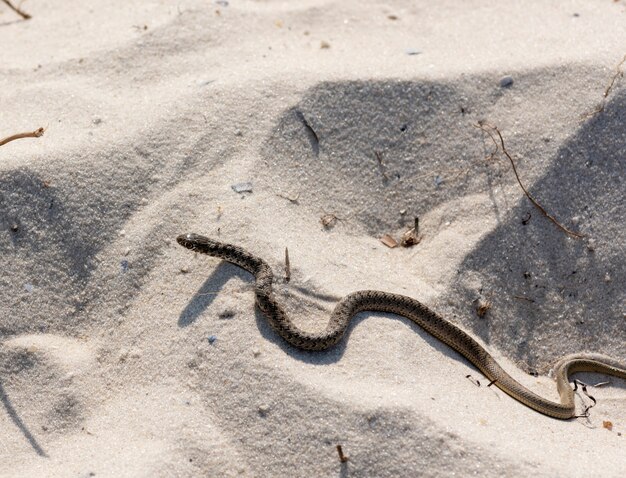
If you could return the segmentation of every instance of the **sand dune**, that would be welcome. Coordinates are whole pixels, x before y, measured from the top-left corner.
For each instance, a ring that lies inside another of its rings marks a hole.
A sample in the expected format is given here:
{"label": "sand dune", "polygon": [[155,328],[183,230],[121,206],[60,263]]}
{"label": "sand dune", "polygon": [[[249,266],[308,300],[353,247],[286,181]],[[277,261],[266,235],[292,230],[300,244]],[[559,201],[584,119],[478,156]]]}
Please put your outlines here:
{"label": "sand dune", "polygon": [[[276,291],[299,327],[321,331],[337,299],[358,289],[379,289],[415,297],[477,337],[516,379],[543,396],[558,399],[549,371],[557,359],[571,352],[600,352],[626,362],[625,290],[626,89],[618,65],[626,53],[624,1],[519,2],[514,5],[483,1],[462,2],[242,1],[51,2],[31,0],[21,6],[33,16],[25,21],[0,3],[0,138],[45,126],[44,137],[15,140],[0,147],[0,242],[3,270],[0,280],[0,476],[485,476],[622,476],[626,463],[626,382],[618,379],[589,391],[598,400],[588,419],[554,420],[539,414],[490,386],[467,361],[407,320],[386,314],[360,313],[340,346],[323,353],[302,352],[282,342],[254,305],[253,277],[235,266],[180,248],[174,238],[183,232],[196,232],[242,246],[269,261],[278,277]],[[497,124],[529,193],[565,226],[586,236],[573,238],[543,216],[521,189],[507,160],[477,123]],[[410,248],[387,248],[379,239],[386,233],[398,239],[419,216],[421,243]],[[289,249],[292,281],[283,281],[285,246]],[[604,375],[579,374],[586,383],[605,381]],[[483,318],[476,314],[477,299],[491,306]],[[252,191],[237,193],[231,186],[250,182]],[[341,464],[335,447],[339,443],[350,460]],[[325,227],[319,221],[324,216],[337,218]]]}

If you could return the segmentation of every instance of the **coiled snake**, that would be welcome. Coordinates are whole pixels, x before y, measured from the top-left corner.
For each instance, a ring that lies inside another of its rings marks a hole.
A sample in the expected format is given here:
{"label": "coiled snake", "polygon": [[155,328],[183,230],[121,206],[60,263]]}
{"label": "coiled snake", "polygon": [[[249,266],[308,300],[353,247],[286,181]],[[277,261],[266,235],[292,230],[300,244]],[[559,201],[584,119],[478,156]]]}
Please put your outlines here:
{"label": "coiled snake", "polygon": [[373,311],[393,313],[410,319],[429,333],[461,354],[475,366],[494,384],[510,396],[538,412],[559,419],[568,419],[576,416],[574,393],[568,382],[569,374],[580,372],[598,372],[626,379],[626,366],[609,357],[597,354],[580,354],[567,356],[558,362],[554,368],[560,403],[542,398],[512,378],[479,343],[461,329],[446,320],[415,299],[402,295],[372,290],[359,291],[346,295],[337,303],[324,332],[315,334],[300,330],[289,318],[274,297],[272,289],[273,275],[271,268],[264,260],[237,246],[215,241],[197,234],[184,234],[177,237],[179,244],[193,251],[220,258],[237,265],[253,274],[256,280],[255,285],[256,303],[267,318],[271,326],[282,338],[295,347],[306,350],[324,350],[338,343],[343,336],[353,315],[363,311]]}

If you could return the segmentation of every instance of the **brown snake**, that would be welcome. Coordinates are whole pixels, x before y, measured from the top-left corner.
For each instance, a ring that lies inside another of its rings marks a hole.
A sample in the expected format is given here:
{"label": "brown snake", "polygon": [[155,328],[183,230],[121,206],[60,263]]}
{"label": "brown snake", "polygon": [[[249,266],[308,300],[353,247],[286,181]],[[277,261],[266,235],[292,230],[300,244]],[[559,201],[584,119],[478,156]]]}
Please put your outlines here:
{"label": "brown snake", "polygon": [[559,361],[554,368],[560,403],[550,401],[536,394],[512,378],[477,341],[462,330],[431,310],[415,299],[402,295],[372,290],[359,291],[346,295],[335,306],[326,329],[319,333],[310,333],[299,329],[289,318],[274,297],[272,289],[273,275],[271,268],[264,260],[237,246],[215,241],[197,234],[184,234],[177,237],[179,244],[193,251],[220,258],[237,265],[253,274],[256,280],[255,285],[256,303],[267,318],[272,328],[287,342],[298,348],[306,350],[324,350],[338,343],[343,336],[353,316],[361,311],[373,311],[393,313],[410,319],[429,333],[461,354],[475,366],[494,384],[506,393],[536,411],[558,419],[568,419],[576,416],[574,392],[569,384],[569,374],[580,372],[598,372],[626,379],[626,366],[609,357],[597,354],[587,354],[569,355]]}

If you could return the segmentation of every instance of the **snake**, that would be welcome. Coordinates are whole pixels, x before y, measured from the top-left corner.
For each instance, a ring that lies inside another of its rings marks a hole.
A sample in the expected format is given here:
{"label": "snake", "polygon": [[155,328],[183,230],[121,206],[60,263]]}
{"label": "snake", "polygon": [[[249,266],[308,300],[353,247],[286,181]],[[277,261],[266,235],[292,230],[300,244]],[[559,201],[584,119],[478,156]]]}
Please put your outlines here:
{"label": "snake", "polygon": [[256,304],[268,320],[270,327],[284,340],[296,348],[309,351],[319,351],[328,349],[341,341],[353,317],[358,313],[367,311],[389,313],[408,318],[430,334],[456,351],[471,363],[493,384],[518,401],[536,411],[550,417],[563,420],[587,415],[588,406],[583,415],[576,414],[574,389],[570,386],[569,375],[580,372],[595,372],[626,379],[626,365],[610,357],[600,354],[575,354],[564,356],[553,368],[560,402],[551,401],[536,394],[510,376],[497,362],[487,350],[467,333],[415,299],[404,295],[373,290],[361,290],[346,295],[338,301],[324,330],[317,333],[307,332],[296,326],[276,299],[272,287],[274,277],[270,264],[241,247],[214,240],[201,235],[191,233],[178,236],[177,243],[192,251],[219,258],[236,265],[254,275]]}

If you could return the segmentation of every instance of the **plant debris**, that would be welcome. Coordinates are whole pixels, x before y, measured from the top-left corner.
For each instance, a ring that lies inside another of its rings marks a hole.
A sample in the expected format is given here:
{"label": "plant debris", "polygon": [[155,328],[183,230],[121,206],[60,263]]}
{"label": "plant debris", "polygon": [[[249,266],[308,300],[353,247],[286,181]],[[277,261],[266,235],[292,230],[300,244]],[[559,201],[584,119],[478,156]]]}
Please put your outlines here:
{"label": "plant debris", "polygon": [[419,218],[415,217],[414,223],[414,227],[406,231],[403,235],[401,241],[401,245],[404,247],[410,247],[420,243],[423,237],[419,233]]}
{"label": "plant debris", "polygon": [[320,219],[320,223],[321,223],[324,229],[330,229],[334,227],[339,219],[336,215],[332,214],[324,214]]}
{"label": "plant debris", "polygon": [[291,277],[290,264],[288,249],[286,246],[285,251],[285,282],[289,282]]}
{"label": "plant debris", "polygon": [[492,307],[492,305],[493,305],[491,301],[484,299],[480,298],[475,301],[476,307],[476,312],[478,316],[478,317],[483,318]]}
{"label": "plant debris", "polygon": [[344,455],[342,448],[343,447],[339,444],[337,444],[336,447],[339,457],[341,463],[345,463],[349,460],[348,456]]}
{"label": "plant debris", "polygon": [[18,7],[14,6],[9,0],[2,0],[9,8],[19,15],[25,20],[32,18],[31,15],[23,11]]}
{"label": "plant debris", "polygon": [[41,127],[32,132],[21,133],[10,136],[0,140],[0,146],[12,141],[19,139],[26,138],[37,138],[43,136],[45,129]]}
{"label": "plant debris", "polygon": [[606,429],[610,431],[612,431],[613,427],[613,425],[611,421],[603,421],[603,427]]}
{"label": "plant debris", "polygon": [[[555,217],[548,213],[528,191],[521,181],[514,160],[505,147],[503,138],[497,126],[491,125],[487,123],[479,122],[476,127],[487,133],[496,147],[496,150],[492,153],[491,157],[500,149],[510,162],[517,180],[517,181],[524,193],[537,209],[541,211],[545,216],[566,233],[572,237],[581,238],[585,237],[583,234],[570,230],[559,222]],[[493,132],[497,135],[498,140],[493,136]]]}
{"label": "plant debris", "polygon": [[388,234],[384,234],[380,239],[381,242],[385,245],[390,248],[394,248],[398,246],[398,242],[390,235]]}

